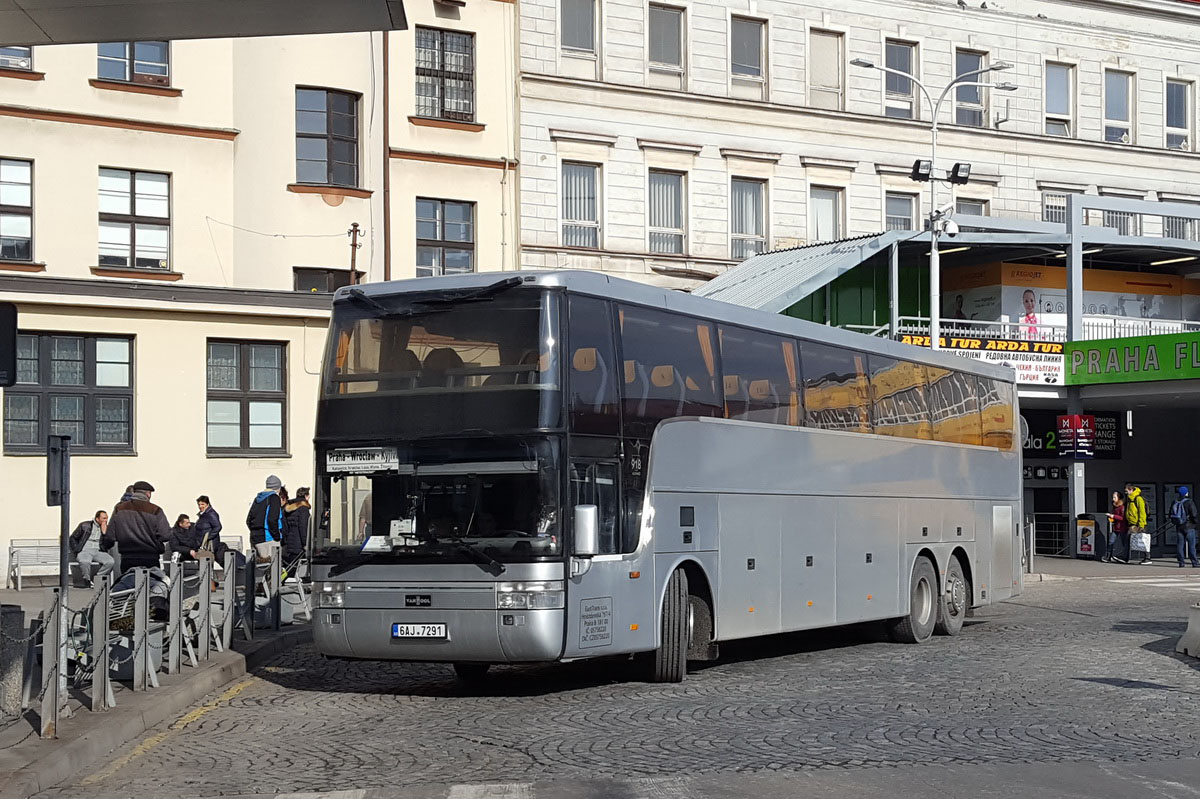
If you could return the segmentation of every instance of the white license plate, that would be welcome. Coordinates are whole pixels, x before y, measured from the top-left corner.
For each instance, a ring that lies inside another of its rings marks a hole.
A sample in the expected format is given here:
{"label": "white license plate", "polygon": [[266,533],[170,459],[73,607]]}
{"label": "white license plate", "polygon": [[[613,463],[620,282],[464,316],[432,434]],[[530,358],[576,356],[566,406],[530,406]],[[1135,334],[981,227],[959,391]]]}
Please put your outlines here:
{"label": "white license plate", "polygon": [[392,628],[392,639],[407,639],[411,638],[426,639],[444,639],[448,637],[447,625],[443,623],[426,624],[400,623],[393,623]]}
{"label": "white license plate", "polygon": [[364,447],[366,448],[339,449],[328,451],[326,457],[328,472],[353,472],[392,471],[398,470],[399,466],[397,449],[393,447]]}

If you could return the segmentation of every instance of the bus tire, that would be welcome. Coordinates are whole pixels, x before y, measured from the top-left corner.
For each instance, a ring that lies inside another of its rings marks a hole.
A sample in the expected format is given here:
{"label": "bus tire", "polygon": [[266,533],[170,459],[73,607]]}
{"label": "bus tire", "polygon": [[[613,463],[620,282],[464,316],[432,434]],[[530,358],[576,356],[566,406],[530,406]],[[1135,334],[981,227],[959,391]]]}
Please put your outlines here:
{"label": "bus tire", "polygon": [[905,616],[892,620],[889,624],[889,635],[895,641],[902,643],[923,643],[929,640],[933,634],[937,619],[938,597],[936,572],[929,559],[921,555],[915,562],[910,582],[910,591],[909,612]]}
{"label": "bus tire", "polygon": [[952,556],[947,571],[944,589],[939,596],[937,619],[935,630],[936,634],[952,636],[960,632],[971,603],[971,588],[965,577],[962,565],[957,556]]}
{"label": "bus tire", "polygon": [[485,680],[490,667],[489,663],[454,663],[453,667],[458,680],[466,684],[478,684]]}
{"label": "bus tire", "polygon": [[654,654],[652,681],[658,683],[679,683],[686,677],[688,645],[689,597],[687,576],[682,569],[676,569],[668,580],[664,598],[661,625],[661,644]]}

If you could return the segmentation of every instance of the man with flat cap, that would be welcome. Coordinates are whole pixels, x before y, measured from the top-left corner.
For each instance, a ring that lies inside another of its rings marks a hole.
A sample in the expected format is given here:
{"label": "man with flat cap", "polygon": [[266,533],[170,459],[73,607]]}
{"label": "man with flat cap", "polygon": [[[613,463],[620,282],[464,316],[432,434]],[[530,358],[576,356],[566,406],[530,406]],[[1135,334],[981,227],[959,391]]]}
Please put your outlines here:
{"label": "man with flat cap", "polygon": [[164,550],[163,544],[170,538],[170,526],[163,510],[149,501],[154,487],[146,481],[138,481],[132,485],[132,493],[129,499],[118,504],[111,515],[105,539],[112,543],[116,543],[119,549],[122,573],[137,567],[155,568],[159,566],[159,559]]}

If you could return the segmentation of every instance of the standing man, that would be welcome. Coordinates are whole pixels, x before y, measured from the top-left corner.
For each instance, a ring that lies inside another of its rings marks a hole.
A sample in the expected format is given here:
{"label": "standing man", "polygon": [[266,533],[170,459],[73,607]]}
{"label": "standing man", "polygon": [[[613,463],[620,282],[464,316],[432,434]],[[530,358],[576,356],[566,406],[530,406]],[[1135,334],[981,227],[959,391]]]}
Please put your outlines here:
{"label": "standing man", "polygon": [[155,487],[145,481],[138,481],[131,486],[132,491],[130,500],[122,502],[115,507],[104,538],[108,543],[106,550],[114,543],[118,546],[122,563],[122,574],[135,567],[158,568],[165,544],[170,538],[170,526],[163,510],[149,500]]}
{"label": "standing man", "polygon": [[[79,563],[83,576],[89,587],[93,586],[95,577],[107,579],[115,565],[114,558],[102,549],[102,541],[108,528],[108,512],[99,509],[92,519],[79,524],[68,540],[72,558]],[[93,566],[96,570],[93,575]]]}
{"label": "standing man", "polygon": [[254,547],[259,558],[270,559],[270,547],[264,546],[268,544],[278,548],[284,537],[284,518],[280,493],[283,486],[280,479],[274,475],[269,475],[265,482],[265,490],[258,493],[250,506],[246,521],[250,534],[250,542]]}
{"label": "standing man", "polygon": [[[1130,536],[1130,549],[1129,562],[1134,560],[1133,551],[1142,549],[1142,557],[1139,563],[1145,565],[1152,563],[1150,556],[1148,537],[1144,531],[1148,520],[1145,502],[1140,488],[1130,483],[1126,483],[1125,488],[1126,500],[1126,521]],[[1134,543],[1135,539],[1145,544],[1144,551],[1141,546],[1135,547]]]}
{"label": "standing man", "polygon": [[300,560],[304,552],[308,538],[311,514],[311,506],[309,502],[309,488],[300,486],[293,501],[284,506],[285,528],[283,543],[283,558],[285,565],[293,564]]}
{"label": "standing man", "polygon": [[194,526],[197,534],[202,541],[207,535],[210,550],[216,552],[220,543],[219,534],[223,528],[218,512],[212,507],[209,497],[201,494],[197,499],[198,514]]}
{"label": "standing man", "polygon": [[1188,488],[1180,485],[1177,489],[1178,498],[1174,503],[1171,510],[1171,518],[1176,527],[1177,541],[1177,556],[1179,568],[1184,568],[1186,559],[1190,557],[1190,561],[1193,568],[1200,568],[1200,559],[1197,555],[1197,524],[1199,520],[1195,503],[1190,497]]}

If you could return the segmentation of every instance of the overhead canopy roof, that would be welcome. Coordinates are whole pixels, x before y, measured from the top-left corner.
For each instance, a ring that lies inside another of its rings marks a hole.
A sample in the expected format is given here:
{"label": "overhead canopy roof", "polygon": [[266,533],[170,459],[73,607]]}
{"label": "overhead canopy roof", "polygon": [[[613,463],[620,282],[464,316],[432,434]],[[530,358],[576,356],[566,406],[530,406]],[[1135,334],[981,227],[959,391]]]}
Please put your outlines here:
{"label": "overhead canopy roof", "polygon": [[405,29],[407,24],[402,0],[0,0],[0,45],[36,45],[127,40],[166,40],[325,33]]}

